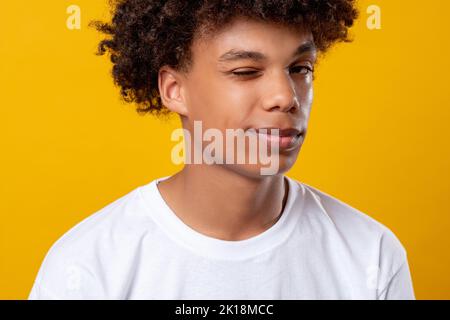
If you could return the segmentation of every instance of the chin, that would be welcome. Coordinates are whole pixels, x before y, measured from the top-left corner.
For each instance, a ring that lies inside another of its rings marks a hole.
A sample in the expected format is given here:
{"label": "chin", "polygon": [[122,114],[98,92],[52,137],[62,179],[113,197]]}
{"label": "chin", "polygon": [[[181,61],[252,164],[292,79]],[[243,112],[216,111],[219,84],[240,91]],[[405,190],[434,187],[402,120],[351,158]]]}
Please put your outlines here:
{"label": "chin", "polygon": [[291,169],[295,163],[297,158],[296,154],[291,154],[287,155],[283,154],[280,154],[278,163],[272,162],[265,164],[223,164],[227,169],[232,171],[240,175],[245,176],[251,178],[259,179],[267,177],[272,176],[283,174]]}

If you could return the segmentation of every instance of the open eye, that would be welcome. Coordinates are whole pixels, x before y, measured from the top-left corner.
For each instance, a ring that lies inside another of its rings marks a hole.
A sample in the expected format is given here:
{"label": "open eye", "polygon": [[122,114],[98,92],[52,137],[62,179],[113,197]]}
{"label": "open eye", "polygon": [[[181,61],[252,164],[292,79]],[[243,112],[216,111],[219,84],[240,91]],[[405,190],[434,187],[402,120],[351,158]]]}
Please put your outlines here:
{"label": "open eye", "polygon": [[297,73],[305,75],[311,72],[312,73],[315,71],[311,68],[307,66],[296,66],[292,68],[291,69],[293,73]]}

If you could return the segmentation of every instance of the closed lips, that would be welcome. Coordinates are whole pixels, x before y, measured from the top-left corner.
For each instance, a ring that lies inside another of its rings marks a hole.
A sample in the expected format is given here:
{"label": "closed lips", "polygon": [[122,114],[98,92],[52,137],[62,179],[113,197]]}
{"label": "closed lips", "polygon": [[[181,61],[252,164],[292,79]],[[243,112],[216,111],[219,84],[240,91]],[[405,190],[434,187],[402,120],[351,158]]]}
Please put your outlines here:
{"label": "closed lips", "polygon": [[[262,134],[271,135],[279,135],[277,136],[284,137],[295,137],[300,135],[303,133],[299,130],[294,128],[281,129],[277,128],[257,128],[259,129],[254,129],[257,133]],[[278,134],[276,132],[276,130],[279,130]]]}
{"label": "closed lips", "polygon": [[273,128],[265,128],[251,129],[251,131],[255,133],[262,138],[267,141],[268,144],[272,145],[272,143],[276,143],[280,149],[287,150],[292,150],[302,144],[303,140],[303,131],[293,128],[289,128],[283,129]]}

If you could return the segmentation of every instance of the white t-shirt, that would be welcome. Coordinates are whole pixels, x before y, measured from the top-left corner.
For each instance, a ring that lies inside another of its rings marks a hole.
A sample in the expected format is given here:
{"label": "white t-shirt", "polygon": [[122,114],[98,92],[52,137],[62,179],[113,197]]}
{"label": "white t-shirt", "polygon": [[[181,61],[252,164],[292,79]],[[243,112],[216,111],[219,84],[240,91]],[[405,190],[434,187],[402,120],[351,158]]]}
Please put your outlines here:
{"label": "white t-shirt", "polygon": [[241,241],[228,241],[210,237],[191,228],[175,215],[159,192],[157,183],[169,176],[152,181],[135,189],[86,218],[67,232],[53,244],[42,263],[28,299],[415,299],[406,251],[392,231],[369,216],[335,198],[308,185],[286,176],[289,183],[288,197],[283,213],[274,225],[256,236]]}

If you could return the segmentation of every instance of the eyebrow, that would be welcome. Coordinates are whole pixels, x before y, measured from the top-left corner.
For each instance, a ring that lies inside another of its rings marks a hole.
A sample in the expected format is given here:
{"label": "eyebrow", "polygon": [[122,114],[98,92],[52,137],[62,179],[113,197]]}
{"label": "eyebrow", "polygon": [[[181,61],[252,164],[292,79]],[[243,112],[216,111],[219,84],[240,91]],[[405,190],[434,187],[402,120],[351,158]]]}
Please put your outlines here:
{"label": "eyebrow", "polygon": [[[240,60],[246,60],[250,59],[251,60],[258,61],[267,60],[268,58],[267,56],[260,52],[255,51],[251,51],[231,49],[219,57],[218,62],[228,62]],[[316,48],[313,41],[309,41],[300,45],[293,53],[292,57],[298,56],[308,52],[315,52]]]}

